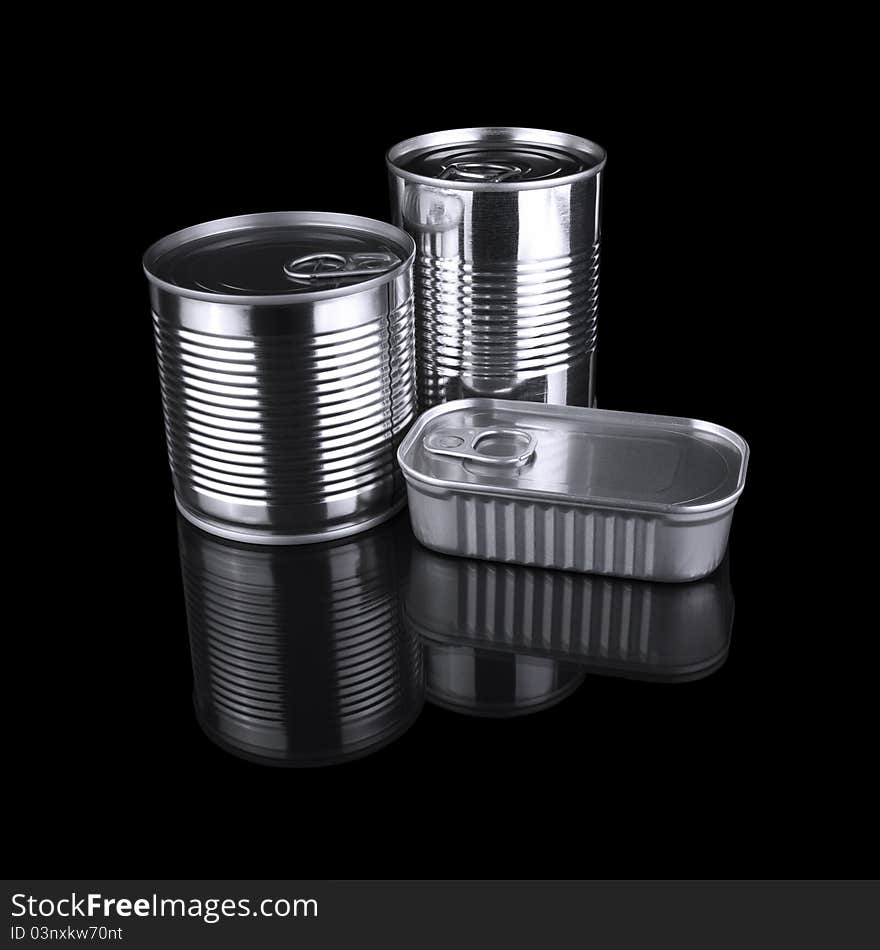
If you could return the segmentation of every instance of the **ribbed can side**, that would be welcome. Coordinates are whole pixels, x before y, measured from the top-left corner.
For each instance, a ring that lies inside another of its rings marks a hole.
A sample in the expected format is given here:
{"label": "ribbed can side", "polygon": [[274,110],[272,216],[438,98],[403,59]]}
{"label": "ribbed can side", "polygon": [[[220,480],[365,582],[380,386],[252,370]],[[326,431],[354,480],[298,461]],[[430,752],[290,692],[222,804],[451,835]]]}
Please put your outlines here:
{"label": "ribbed can side", "polygon": [[500,498],[464,492],[433,491],[411,483],[408,487],[413,530],[417,538],[432,550],[488,560],[637,579],[680,582],[699,579],[711,573],[721,562],[725,553],[734,505],[699,515],[663,517],[653,514]]}
{"label": "ribbed can side", "polygon": [[587,253],[530,263],[521,261],[479,268],[460,258],[448,259],[423,252],[418,255],[414,269],[414,288],[417,305],[416,358],[419,383],[418,398],[420,410],[452,399],[480,396],[550,400],[558,393],[570,404],[588,405],[590,398],[590,366],[597,339],[599,242]]}
{"label": "ribbed can side", "polygon": [[403,484],[395,462],[396,449],[416,414],[413,363],[413,306],[411,297],[396,308],[360,325],[322,332],[292,324],[290,332],[248,336],[200,332],[153,313],[169,455],[178,500],[185,509],[223,523],[245,525],[256,530],[308,535],[357,524],[388,512],[403,498]]}

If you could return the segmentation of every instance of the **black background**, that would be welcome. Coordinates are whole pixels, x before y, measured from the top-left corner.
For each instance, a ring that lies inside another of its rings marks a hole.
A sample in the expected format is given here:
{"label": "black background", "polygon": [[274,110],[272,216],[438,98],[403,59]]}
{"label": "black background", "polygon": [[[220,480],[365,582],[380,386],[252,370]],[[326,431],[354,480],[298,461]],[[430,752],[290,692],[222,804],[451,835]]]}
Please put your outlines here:
{"label": "black background", "polygon": [[[775,205],[765,120],[757,105],[730,92],[700,97],[692,87],[659,88],[645,75],[635,91],[611,95],[612,79],[561,83],[552,96],[445,93],[426,85],[405,96],[391,84],[350,78],[351,94],[286,99],[212,80],[209,94],[192,76],[176,99],[145,99],[136,118],[108,111],[81,126],[84,143],[100,135],[101,166],[88,177],[91,237],[111,278],[99,296],[76,292],[63,339],[82,353],[74,389],[60,390],[53,419],[67,450],[62,470],[75,490],[73,521],[38,553],[40,579],[28,641],[36,649],[11,686],[28,700],[7,784],[14,800],[10,852],[24,873],[89,874],[211,876],[630,876],[858,873],[870,850],[861,846],[868,789],[861,770],[870,754],[867,696],[849,688],[851,630],[824,626],[819,609],[834,582],[801,569],[787,529],[801,472],[781,430],[799,356],[776,347],[780,267],[766,245]],[[730,660],[701,683],[666,686],[592,677],[564,704],[535,716],[506,721],[473,720],[427,706],[414,727],[391,747],[352,765],[307,771],[263,769],[226,755],[205,739],[193,719],[188,646],[147,293],[139,259],[150,242],[179,228],[216,217],[260,210],[325,209],[388,218],[385,149],[414,133],[480,123],[556,128],[589,137],[607,148],[599,326],[598,395],[600,406],[708,418],[742,433],[752,448],[749,476],[731,531],[731,567],[737,614]],[[64,413],[67,399],[87,404],[87,415]]]}

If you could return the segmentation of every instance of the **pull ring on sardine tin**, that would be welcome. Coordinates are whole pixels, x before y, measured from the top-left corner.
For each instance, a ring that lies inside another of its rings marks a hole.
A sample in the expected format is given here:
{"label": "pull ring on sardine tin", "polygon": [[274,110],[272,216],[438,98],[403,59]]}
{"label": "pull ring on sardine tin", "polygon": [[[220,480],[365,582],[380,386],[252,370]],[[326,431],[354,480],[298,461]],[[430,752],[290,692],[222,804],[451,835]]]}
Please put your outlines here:
{"label": "pull ring on sardine tin", "polygon": [[534,434],[521,429],[496,427],[482,430],[466,429],[457,430],[451,429],[438,430],[425,436],[423,443],[426,450],[435,454],[496,465],[523,465],[534,455],[537,444],[537,440]]}

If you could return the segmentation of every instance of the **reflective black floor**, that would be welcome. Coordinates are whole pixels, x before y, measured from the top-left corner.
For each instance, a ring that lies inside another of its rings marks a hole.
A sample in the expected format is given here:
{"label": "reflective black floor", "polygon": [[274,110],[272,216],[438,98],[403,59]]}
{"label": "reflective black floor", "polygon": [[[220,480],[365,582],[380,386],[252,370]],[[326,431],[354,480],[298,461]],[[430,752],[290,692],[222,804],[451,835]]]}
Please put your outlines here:
{"label": "reflective black floor", "polygon": [[731,639],[734,606],[727,560],[709,578],[687,585],[653,584],[448,557],[424,549],[412,536],[406,511],[372,531],[334,543],[288,547],[250,546],[211,537],[179,518],[179,539],[194,678],[196,715],[204,733],[230,753],[260,763],[295,767],[325,765],[365,756],[391,743],[414,723],[425,701],[467,716],[508,717],[534,714],[568,699],[591,673],[674,683],[707,677],[725,663]]}

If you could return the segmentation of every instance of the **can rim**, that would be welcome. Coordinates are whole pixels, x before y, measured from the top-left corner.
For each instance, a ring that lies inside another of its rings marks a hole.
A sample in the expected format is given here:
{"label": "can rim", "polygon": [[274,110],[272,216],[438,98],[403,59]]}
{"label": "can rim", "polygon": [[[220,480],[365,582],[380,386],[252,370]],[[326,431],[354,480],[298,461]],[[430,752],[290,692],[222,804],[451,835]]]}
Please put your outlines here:
{"label": "can rim", "polygon": [[[150,245],[144,254],[142,264],[147,279],[155,286],[176,296],[211,302],[241,306],[278,306],[319,301],[349,296],[379,287],[392,281],[411,267],[416,252],[415,241],[404,231],[391,224],[364,216],[320,211],[272,211],[246,214],[214,219],[173,232]],[[399,264],[378,276],[345,287],[285,294],[236,295],[197,290],[169,283],[150,270],[162,255],[193,240],[228,231],[281,224],[308,224],[319,225],[339,225],[362,230],[398,243],[406,255]]]}
{"label": "can rim", "polygon": [[[596,176],[605,166],[607,154],[604,148],[591,140],[573,134],[549,130],[523,127],[489,126],[454,129],[422,134],[406,139],[389,148],[385,157],[387,167],[394,175],[414,183],[431,185],[453,190],[515,192],[553,187],[569,184]],[[437,144],[449,144],[485,141],[489,135],[507,136],[514,145],[519,140],[537,139],[539,144],[571,147],[599,158],[597,164],[587,169],[572,174],[550,179],[516,182],[475,182],[442,179],[423,175],[404,169],[397,163],[401,157],[415,149]]]}

